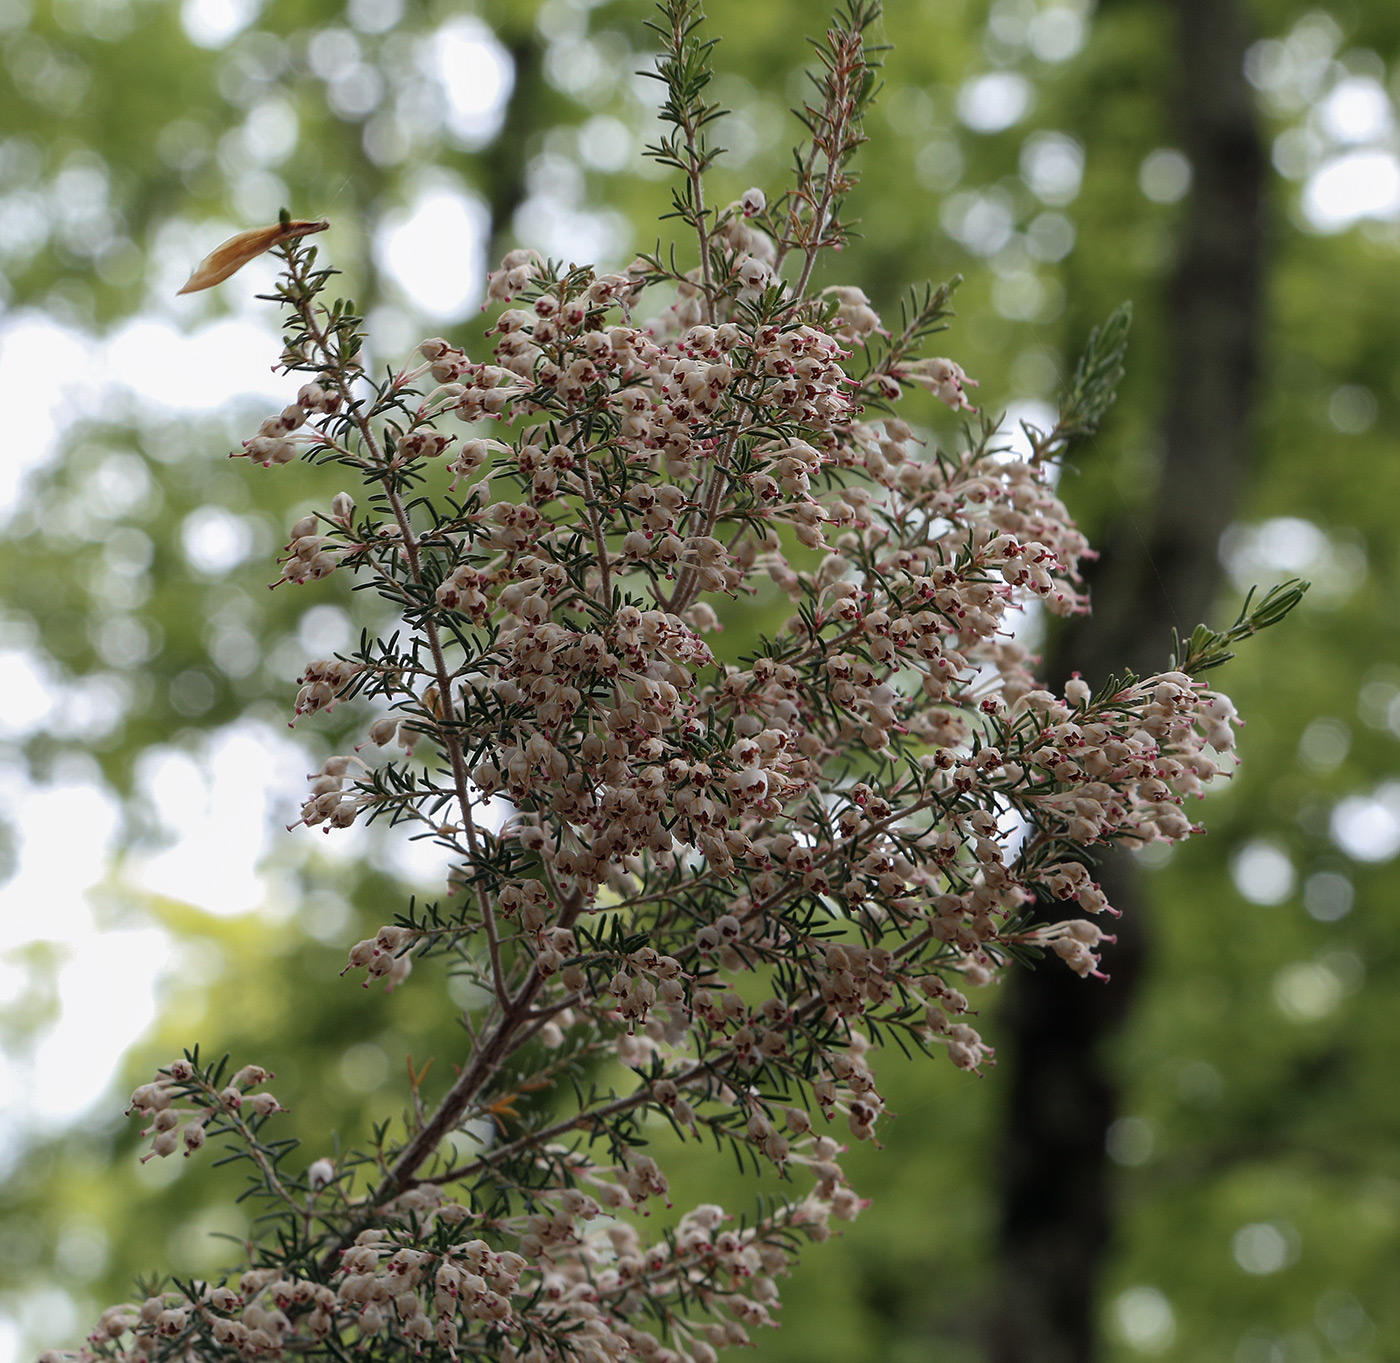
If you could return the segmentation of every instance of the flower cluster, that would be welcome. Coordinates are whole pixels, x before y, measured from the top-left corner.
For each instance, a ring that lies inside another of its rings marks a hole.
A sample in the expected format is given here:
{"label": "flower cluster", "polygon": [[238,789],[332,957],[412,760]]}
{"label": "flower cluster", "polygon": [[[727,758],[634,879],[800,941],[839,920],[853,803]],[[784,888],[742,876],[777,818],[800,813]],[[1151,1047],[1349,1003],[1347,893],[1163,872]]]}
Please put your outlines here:
{"label": "flower cluster", "polygon": [[[895,328],[857,287],[810,288],[817,257],[845,239],[839,211],[872,88],[863,37],[877,7],[855,0],[828,34],[801,181],[776,199],[755,188],[724,209],[706,207],[705,71],[693,0],[664,0],[665,135],[651,153],[681,174],[675,212],[699,243],[694,269],[648,256],[613,274],[513,251],[489,278],[489,355],[430,338],[412,363],[376,384],[360,369],[356,318],[319,300],[330,274],[289,226],[281,246],[289,327],[283,363],[304,386],[243,448],[269,466],[298,455],[335,464],[366,487],[291,527],[280,580],[300,584],[348,573],[396,606],[399,628],[353,653],[307,664],[293,708],[302,717],[354,702],[366,739],[313,773],[300,824],[344,829],[362,817],[412,822],[451,855],[444,903],[405,912],[350,949],[345,971],[402,985],[414,961],[439,955],[481,988],[456,1078],[406,1130],[372,1152],[287,1173],[288,1149],[263,1145],[244,1117],[277,1109],[251,1068],[228,1084],[187,1060],[135,1095],[162,1152],[198,1145],[211,1117],[256,1166],[276,1224],[242,1277],[107,1312],[82,1357],[343,1355],[346,1348],[507,1359],[703,1363],[776,1318],[778,1286],[801,1240],[821,1240],[865,1205],[842,1175],[843,1141],[874,1141],[885,1113],[876,1070],[887,1037],[975,1072],[993,1060],[964,991],[993,981],[1010,960],[1050,951],[1080,975],[1099,975],[1107,901],[1088,870],[1091,848],[1179,839],[1194,831],[1183,804],[1232,763],[1234,710],[1196,679],[1230,641],[1285,612],[1277,594],[1225,636],[1198,631],[1162,675],[1042,688],[1023,640],[1028,617],[1084,612],[1080,568],[1090,551],[1056,493],[1056,458],[1112,401],[1127,316],[1095,332],[1052,431],[1028,430],[1021,454],[982,416],[951,449],[895,406],[913,388],[974,416],[960,364],[919,353],[948,313],[948,288],[912,293]],[[644,1130],[721,1144],[792,1184],[793,1196],[736,1223],[710,1204],[669,1219],[664,1140],[641,1149]],[[751,654],[725,652],[722,620],[745,599],[792,612]],[[552,1095],[523,1118],[515,1105],[523,1091]]]}
{"label": "flower cluster", "polygon": [[[387,1218],[394,1225],[361,1231],[324,1277],[270,1268],[252,1269],[219,1286],[161,1293],[107,1309],[87,1338],[88,1350],[102,1354],[124,1339],[144,1356],[172,1356],[197,1345],[217,1349],[218,1356],[251,1360],[328,1348],[335,1337],[354,1337],[364,1348],[379,1343],[422,1354],[425,1349],[454,1356],[472,1334],[501,1342],[500,1357],[518,1363],[567,1355],[601,1363],[641,1356],[653,1363],[713,1363],[719,1348],[748,1342],[750,1328],[769,1324],[779,1295],[774,1279],[790,1269],[792,1229],[819,1240],[827,1235],[827,1203],[801,1203],[755,1226],[730,1229],[724,1209],[706,1203],[685,1214],[668,1240],[648,1247],[635,1228],[614,1218],[589,1194],[574,1188],[556,1213],[531,1217],[520,1243],[533,1249],[533,1263],[521,1253],[493,1249],[462,1205],[433,1195],[402,1199]],[[670,1344],[635,1319],[643,1301],[666,1315]],[[812,1163],[819,1178],[840,1176],[822,1157],[836,1148],[827,1138],[816,1138]],[[841,1215],[854,1216],[859,1202],[837,1185],[830,1190]],[[445,1248],[431,1246],[435,1230],[451,1241]],[[64,1358],[55,1350],[40,1363]]]}
{"label": "flower cluster", "polygon": [[259,1065],[246,1065],[222,1083],[220,1069],[210,1074],[199,1070],[196,1059],[185,1057],[160,1070],[151,1082],[140,1085],[132,1094],[127,1115],[138,1114],[151,1124],[140,1134],[151,1137],[151,1150],[141,1158],[143,1163],[154,1157],[167,1158],[183,1145],[186,1157],[205,1146],[212,1119],[215,1130],[255,1129],[261,1120],[286,1110],[269,1091],[252,1091],[275,1076]]}

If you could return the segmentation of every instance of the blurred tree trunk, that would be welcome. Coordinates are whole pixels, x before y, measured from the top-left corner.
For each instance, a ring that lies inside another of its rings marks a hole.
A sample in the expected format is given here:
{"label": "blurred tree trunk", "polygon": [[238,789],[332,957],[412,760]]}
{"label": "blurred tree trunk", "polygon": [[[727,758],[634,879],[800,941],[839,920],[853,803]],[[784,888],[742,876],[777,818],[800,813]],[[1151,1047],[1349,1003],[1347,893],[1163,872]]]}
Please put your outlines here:
{"label": "blurred tree trunk", "polygon": [[[1164,455],[1151,523],[1109,526],[1091,583],[1094,613],[1053,639],[1046,674],[1058,686],[1076,670],[1096,683],[1114,672],[1150,673],[1165,667],[1173,624],[1185,632],[1208,616],[1221,581],[1216,548],[1222,531],[1236,512],[1250,440],[1251,406],[1260,343],[1265,155],[1242,62],[1251,36],[1241,0],[1159,0],[1175,12],[1175,113],[1179,141],[1195,172],[1168,301],[1170,385],[1161,421]],[[1096,874],[1113,904],[1124,911],[1117,945],[1104,956],[1111,984],[1080,980],[1053,957],[1010,982],[1001,1053],[1012,1074],[1000,1156],[999,1294],[992,1323],[990,1357],[997,1363],[1084,1363],[1097,1357],[1098,1289],[1112,1226],[1112,1181],[1104,1140],[1119,1106],[1111,1054],[1143,979],[1147,945],[1141,877],[1128,855],[1105,855]]]}
{"label": "blurred tree trunk", "polygon": [[548,106],[549,93],[544,74],[542,47],[532,24],[525,33],[509,42],[508,49],[512,64],[513,83],[500,134],[479,153],[481,168],[480,187],[486,198],[491,216],[491,238],[487,269],[494,269],[505,251],[513,245],[513,217],[526,198],[531,139],[542,130],[539,109]]}

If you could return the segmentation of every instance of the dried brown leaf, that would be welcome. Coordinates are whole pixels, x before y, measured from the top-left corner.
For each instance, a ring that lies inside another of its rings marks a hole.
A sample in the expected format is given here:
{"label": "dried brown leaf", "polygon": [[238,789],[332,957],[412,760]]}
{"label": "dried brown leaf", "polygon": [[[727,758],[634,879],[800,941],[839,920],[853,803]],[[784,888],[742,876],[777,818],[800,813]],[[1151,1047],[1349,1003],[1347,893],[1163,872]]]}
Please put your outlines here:
{"label": "dried brown leaf", "polygon": [[247,230],[225,241],[201,261],[186,283],[179,291],[181,295],[207,289],[222,282],[255,257],[284,242],[329,228],[327,220],[291,220],[264,227]]}

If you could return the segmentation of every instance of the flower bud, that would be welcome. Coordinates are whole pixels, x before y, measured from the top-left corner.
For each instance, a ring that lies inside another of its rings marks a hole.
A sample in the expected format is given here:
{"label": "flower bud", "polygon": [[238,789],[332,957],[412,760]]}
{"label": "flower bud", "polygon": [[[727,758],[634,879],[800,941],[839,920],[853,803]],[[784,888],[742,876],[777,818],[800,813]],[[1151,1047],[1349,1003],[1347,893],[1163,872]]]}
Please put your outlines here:
{"label": "flower bud", "polygon": [[152,1151],[141,1159],[143,1163],[155,1156],[166,1158],[178,1148],[179,1138],[176,1131],[172,1129],[158,1133],[152,1143]]}

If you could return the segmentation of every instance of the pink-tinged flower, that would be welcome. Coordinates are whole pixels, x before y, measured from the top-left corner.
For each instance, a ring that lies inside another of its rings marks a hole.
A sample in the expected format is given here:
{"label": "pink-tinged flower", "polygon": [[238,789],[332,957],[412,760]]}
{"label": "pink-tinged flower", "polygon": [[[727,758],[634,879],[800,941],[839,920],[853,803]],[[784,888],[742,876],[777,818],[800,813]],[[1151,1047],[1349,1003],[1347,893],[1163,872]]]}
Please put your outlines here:
{"label": "pink-tinged flower", "polygon": [[978,410],[967,401],[965,387],[978,387],[978,381],[969,378],[958,363],[946,358],[928,358],[899,366],[895,372],[897,378],[914,383],[933,393],[952,409],[973,412]]}

